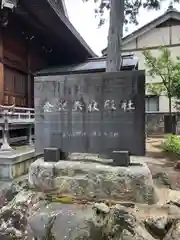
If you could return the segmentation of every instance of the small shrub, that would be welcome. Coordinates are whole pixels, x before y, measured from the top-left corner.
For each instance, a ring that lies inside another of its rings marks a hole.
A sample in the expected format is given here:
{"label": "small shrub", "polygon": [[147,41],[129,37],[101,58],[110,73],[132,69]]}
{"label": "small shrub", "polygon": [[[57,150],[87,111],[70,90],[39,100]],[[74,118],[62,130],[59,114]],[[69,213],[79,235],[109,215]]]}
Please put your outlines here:
{"label": "small shrub", "polygon": [[180,155],[180,137],[171,134],[171,135],[168,136],[167,139],[163,142],[162,147],[164,151],[177,154]]}

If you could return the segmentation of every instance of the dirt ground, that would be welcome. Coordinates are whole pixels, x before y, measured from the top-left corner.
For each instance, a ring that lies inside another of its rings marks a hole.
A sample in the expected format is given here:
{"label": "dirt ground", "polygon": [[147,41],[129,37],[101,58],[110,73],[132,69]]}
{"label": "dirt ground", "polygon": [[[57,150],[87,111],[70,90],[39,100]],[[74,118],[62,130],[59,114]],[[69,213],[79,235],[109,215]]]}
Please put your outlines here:
{"label": "dirt ground", "polygon": [[180,162],[180,157],[168,154],[162,151],[161,145],[165,138],[165,136],[156,137],[155,136],[147,138],[146,143],[146,156],[145,160],[147,163],[152,173],[153,178],[156,184],[161,186],[163,187],[167,187],[174,190],[180,190],[180,169],[178,170],[174,168],[178,161]]}

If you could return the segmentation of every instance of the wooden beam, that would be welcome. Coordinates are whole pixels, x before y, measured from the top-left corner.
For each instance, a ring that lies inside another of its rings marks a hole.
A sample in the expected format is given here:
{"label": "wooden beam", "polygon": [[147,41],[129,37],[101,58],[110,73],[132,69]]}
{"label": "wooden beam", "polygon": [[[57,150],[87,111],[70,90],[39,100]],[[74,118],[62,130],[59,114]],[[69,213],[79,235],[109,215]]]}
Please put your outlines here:
{"label": "wooden beam", "polygon": [[0,104],[3,104],[4,102],[4,70],[3,55],[3,33],[1,25],[0,27]]}
{"label": "wooden beam", "polygon": [[32,82],[31,67],[31,62],[30,47],[28,43],[27,48],[27,62],[28,72],[28,76],[27,91],[28,92],[27,95],[28,95],[27,98],[27,107],[32,107]]}

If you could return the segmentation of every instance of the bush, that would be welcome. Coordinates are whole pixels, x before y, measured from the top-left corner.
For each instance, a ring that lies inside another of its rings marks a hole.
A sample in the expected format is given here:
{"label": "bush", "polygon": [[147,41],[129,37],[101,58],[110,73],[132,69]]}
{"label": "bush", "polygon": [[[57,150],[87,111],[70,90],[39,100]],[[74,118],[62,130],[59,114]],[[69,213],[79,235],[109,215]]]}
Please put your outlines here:
{"label": "bush", "polygon": [[169,135],[165,141],[164,141],[162,146],[164,150],[164,151],[177,154],[180,155],[180,137],[179,137],[175,135]]}

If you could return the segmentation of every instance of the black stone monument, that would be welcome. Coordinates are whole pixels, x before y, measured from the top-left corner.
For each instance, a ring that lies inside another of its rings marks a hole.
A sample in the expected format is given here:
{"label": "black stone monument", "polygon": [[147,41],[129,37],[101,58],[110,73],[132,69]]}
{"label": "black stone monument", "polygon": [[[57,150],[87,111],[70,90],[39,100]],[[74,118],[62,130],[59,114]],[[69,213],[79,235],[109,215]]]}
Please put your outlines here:
{"label": "black stone monument", "polygon": [[80,152],[103,153],[108,153],[114,150],[128,151],[132,155],[145,155],[145,71],[133,71],[123,71],[116,73],[94,73],[66,75],[58,75],[37,76],[35,79],[35,129],[36,139],[35,144],[37,152],[43,152],[46,147],[56,147],[65,152]]}

